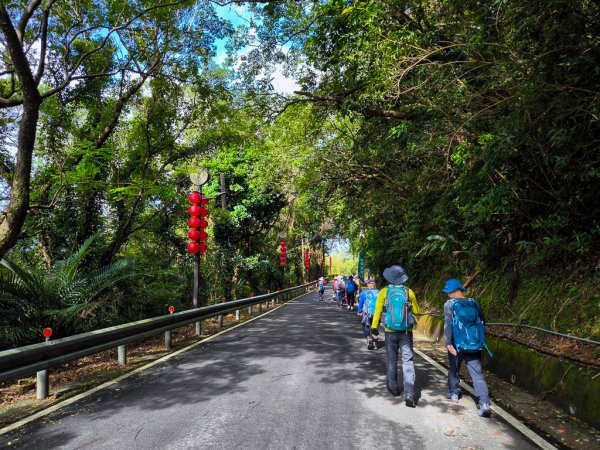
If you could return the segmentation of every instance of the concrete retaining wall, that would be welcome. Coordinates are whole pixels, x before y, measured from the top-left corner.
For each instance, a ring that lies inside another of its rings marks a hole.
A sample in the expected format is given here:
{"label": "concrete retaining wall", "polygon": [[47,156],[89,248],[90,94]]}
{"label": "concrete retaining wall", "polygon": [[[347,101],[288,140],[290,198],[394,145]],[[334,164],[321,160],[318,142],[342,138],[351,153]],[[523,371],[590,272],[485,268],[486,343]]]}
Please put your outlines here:
{"label": "concrete retaining wall", "polygon": [[[562,360],[558,358],[539,353],[522,345],[493,337],[487,337],[486,342],[495,357],[490,359],[484,351],[486,368],[504,380],[515,384],[533,394],[541,396],[573,415],[596,428],[600,428],[600,372],[596,369],[582,366]],[[421,316],[416,331],[438,342],[443,339],[443,320],[430,316]]]}

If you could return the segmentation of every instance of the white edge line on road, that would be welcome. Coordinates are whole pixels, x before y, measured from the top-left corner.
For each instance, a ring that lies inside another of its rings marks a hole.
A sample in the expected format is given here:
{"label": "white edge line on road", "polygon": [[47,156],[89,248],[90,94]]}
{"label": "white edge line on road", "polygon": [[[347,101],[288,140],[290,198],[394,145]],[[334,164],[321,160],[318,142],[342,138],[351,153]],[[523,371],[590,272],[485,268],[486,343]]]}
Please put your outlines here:
{"label": "white edge line on road", "polygon": [[[515,417],[497,405],[494,405],[493,410],[494,413],[502,418],[536,445],[545,450],[557,450],[557,448],[525,425]],[[442,373],[447,374],[447,369],[427,355],[421,351],[415,348],[414,351],[422,358],[432,365]],[[474,389],[463,381],[462,380],[460,386],[472,395],[475,395]]]}
{"label": "white edge line on road", "polygon": [[50,406],[12,424],[0,429],[0,436],[16,429],[30,422],[45,416],[78,401],[125,379],[166,361],[197,346],[207,342],[221,335],[259,319],[300,298],[313,292],[309,291],[259,315],[253,318],[225,329],[200,341],[195,342],[183,348],[162,357],[152,362],[99,385],[89,390]]}

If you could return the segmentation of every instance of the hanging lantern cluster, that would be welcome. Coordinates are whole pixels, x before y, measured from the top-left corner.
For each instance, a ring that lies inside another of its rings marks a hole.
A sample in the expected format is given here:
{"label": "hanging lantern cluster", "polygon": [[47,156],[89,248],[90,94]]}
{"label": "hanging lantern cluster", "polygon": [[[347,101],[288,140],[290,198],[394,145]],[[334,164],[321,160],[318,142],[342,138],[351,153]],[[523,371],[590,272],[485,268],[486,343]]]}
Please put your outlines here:
{"label": "hanging lantern cluster", "polygon": [[208,198],[198,192],[194,191],[187,197],[192,205],[187,209],[191,217],[188,221],[188,225],[191,229],[188,234],[191,241],[187,247],[188,252],[192,254],[200,253],[202,254],[206,252],[207,248],[206,242],[208,237],[206,230],[208,223],[206,219],[208,215],[208,210],[206,207],[208,204]]}
{"label": "hanging lantern cluster", "polygon": [[310,254],[308,250],[306,251],[305,252],[304,258],[305,262],[305,267],[306,269],[310,269]]}
{"label": "hanging lantern cluster", "polygon": [[280,243],[280,266],[282,266],[282,267],[286,266],[287,258],[287,250],[285,241],[282,240]]}

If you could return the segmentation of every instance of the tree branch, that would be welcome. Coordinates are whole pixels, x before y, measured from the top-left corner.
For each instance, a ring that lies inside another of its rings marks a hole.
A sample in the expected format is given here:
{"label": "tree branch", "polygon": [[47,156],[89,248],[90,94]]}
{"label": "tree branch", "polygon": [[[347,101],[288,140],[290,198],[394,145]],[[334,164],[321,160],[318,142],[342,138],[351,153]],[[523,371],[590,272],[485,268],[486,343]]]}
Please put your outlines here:
{"label": "tree branch", "polygon": [[[394,111],[394,110],[379,109],[367,107],[358,107],[345,105],[350,109],[360,113],[367,117],[375,117],[390,118],[398,120],[407,120],[416,119],[422,115],[413,111],[405,112]],[[319,95],[304,91],[294,91],[294,94],[302,96],[317,104],[321,104],[329,107],[340,108],[348,98],[343,96],[338,96],[328,97]]]}
{"label": "tree branch", "polygon": [[17,27],[16,33],[20,42],[22,45],[24,33],[25,35],[25,30],[30,19],[34,13],[41,4],[42,0],[33,0],[28,6],[25,10]]}

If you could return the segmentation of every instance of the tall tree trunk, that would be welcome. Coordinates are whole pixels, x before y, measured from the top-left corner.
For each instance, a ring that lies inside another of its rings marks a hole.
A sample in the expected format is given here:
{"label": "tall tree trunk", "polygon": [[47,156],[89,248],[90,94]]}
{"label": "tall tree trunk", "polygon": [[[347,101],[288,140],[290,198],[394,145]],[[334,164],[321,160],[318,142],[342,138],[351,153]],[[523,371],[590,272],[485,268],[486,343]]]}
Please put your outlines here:
{"label": "tall tree trunk", "polygon": [[19,127],[15,170],[12,182],[12,188],[8,205],[0,218],[0,259],[4,256],[8,250],[14,246],[22,229],[28,211],[32,160],[39,114],[39,110],[42,100],[19,38],[4,5],[0,5],[0,29],[5,37],[5,41],[14,69],[18,76],[23,94],[23,114]]}

